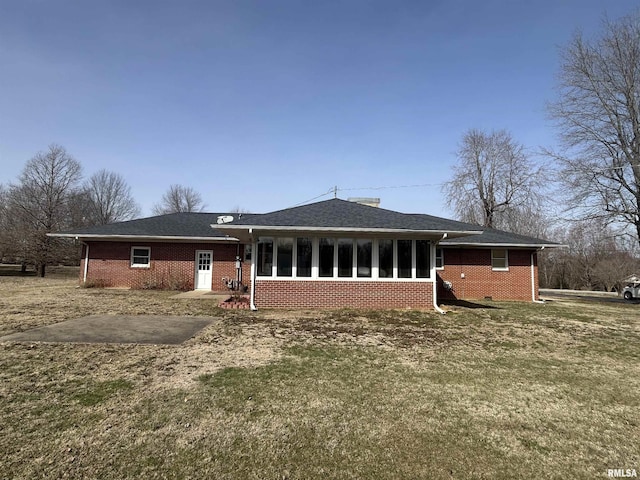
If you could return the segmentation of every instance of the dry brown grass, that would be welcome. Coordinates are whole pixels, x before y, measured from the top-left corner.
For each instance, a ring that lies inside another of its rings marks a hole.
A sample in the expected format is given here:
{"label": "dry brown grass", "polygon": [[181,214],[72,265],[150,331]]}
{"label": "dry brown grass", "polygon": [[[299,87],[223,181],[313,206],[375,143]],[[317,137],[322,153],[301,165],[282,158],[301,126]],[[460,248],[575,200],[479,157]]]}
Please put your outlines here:
{"label": "dry brown grass", "polygon": [[409,311],[253,312],[223,311],[206,299],[175,299],[170,292],[80,289],[70,280],[0,277],[0,336],[89,314],[154,314],[212,316],[218,319],[194,338],[178,346],[45,344],[0,343],[0,478],[500,478],[537,477],[580,478],[606,477],[606,468],[640,468],[637,441],[640,435],[640,313],[636,305],[560,302],[543,305],[496,303],[477,309],[454,307],[448,315]]}

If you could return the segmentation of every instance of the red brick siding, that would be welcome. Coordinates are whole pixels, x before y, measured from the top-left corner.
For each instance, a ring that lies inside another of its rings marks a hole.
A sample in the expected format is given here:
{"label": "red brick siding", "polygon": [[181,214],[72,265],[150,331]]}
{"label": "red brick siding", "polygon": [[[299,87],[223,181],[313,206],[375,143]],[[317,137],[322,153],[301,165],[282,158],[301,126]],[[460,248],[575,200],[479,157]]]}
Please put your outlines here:
{"label": "red brick siding", "polygon": [[[223,291],[228,289],[222,281],[222,277],[236,278],[235,262],[237,246],[232,244],[182,243],[130,242],[89,242],[89,261],[87,275],[87,282],[97,282],[105,286],[139,288],[153,284],[163,288],[181,286],[186,289],[193,289],[195,277],[195,256],[197,250],[213,250],[212,291]],[[131,268],[130,263],[131,246],[151,247],[151,259],[149,268]],[[250,266],[245,264],[243,270],[246,285],[250,281]],[[85,246],[82,253],[80,273],[80,282],[84,275]],[[243,246],[240,250],[242,255]]]}
{"label": "red brick siding", "polygon": [[[486,297],[491,297],[496,300],[532,301],[531,274],[531,254],[534,253],[534,280],[536,300],[538,296],[538,279],[537,256],[534,250],[512,249],[508,251],[509,271],[492,271],[491,266],[491,249],[466,249],[444,248],[444,269],[437,271],[439,278],[438,299],[482,299]],[[453,286],[453,292],[448,292],[442,286],[442,281],[450,281]],[[460,277],[464,272],[464,278]]]}
{"label": "red brick siding", "polygon": [[[195,273],[195,250],[213,250],[212,291],[226,291],[222,277],[236,279],[235,261],[237,246],[233,244],[116,242],[90,242],[90,254],[87,281],[99,283],[106,286],[141,288],[146,284],[154,283],[165,288],[178,285],[193,290]],[[257,278],[256,303],[257,307],[303,308],[336,308],[347,307],[370,308],[433,308],[432,286],[431,282],[321,281],[292,281]],[[489,296],[497,300],[531,301],[531,254],[533,250],[509,250],[509,271],[491,271],[491,249],[452,249],[444,249],[444,270],[438,270],[438,298],[479,299]],[[131,246],[147,246],[151,248],[151,268],[130,268]],[[242,264],[243,283],[250,287],[250,261]],[[534,268],[536,299],[538,288],[537,256],[534,252]],[[442,281],[450,281],[453,285],[453,292],[447,292],[442,286]],[[83,248],[79,280],[83,280],[85,252]],[[242,259],[243,251],[242,245],[239,251]]]}
{"label": "red brick siding", "polygon": [[433,284],[429,282],[414,282],[338,281],[303,281],[269,280],[258,278],[256,282],[256,295],[255,302],[257,307],[274,308],[342,308],[346,307],[361,308],[408,308],[433,309]]}

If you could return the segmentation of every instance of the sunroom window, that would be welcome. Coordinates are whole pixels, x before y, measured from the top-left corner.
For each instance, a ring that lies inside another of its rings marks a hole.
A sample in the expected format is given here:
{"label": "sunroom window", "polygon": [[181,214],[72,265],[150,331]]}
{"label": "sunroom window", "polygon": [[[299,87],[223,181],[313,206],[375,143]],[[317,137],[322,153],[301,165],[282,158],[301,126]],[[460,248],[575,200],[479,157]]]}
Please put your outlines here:
{"label": "sunroom window", "polygon": [[338,277],[353,277],[353,239],[338,239]]}
{"label": "sunroom window", "polygon": [[426,240],[416,240],[416,278],[430,278],[430,242]]}
{"label": "sunroom window", "polygon": [[297,254],[296,261],[296,277],[311,277],[312,273],[312,238],[296,238],[296,245]]}
{"label": "sunroom window", "polygon": [[320,238],[318,242],[319,256],[319,269],[318,273],[320,277],[333,277],[334,255],[334,240],[330,238]]}
{"label": "sunroom window", "polygon": [[388,239],[337,238],[325,237],[320,238],[302,237],[259,237],[254,250],[255,271],[257,276],[283,278],[333,278],[350,279],[354,278],[369,279],[431,279],[431,241],[422,239],[402,239],[398,240]]}
{"label": "sunroom window", "polygon": [[357,251],[357,276],[361,278],[368,278],[372,276],[372,240],[359,239],[356,241]]}
{"label": "sunroom window", "polygon": [[293,238],[277,238],[277,276],[292,276],[293,264]]}
{"label": "sunroom window", "polygon": [[378,242],[378,263],[379,267],[378,272],[378,276],[381,278],[393,278],[393,240],[389,239],[380,239]]}
{"label": "sunroom window", "polygon": [[397,256],[398,274],[398,278],[412,278],[412,240],[397,240]]}
{"label": "sunroom window", "polygon": [[261,237],[258,242],[257,247],[258,251],[257,258],[257,275],[262,276],[272,276],[273,256],[273,250],[274,242],[272,237]]}

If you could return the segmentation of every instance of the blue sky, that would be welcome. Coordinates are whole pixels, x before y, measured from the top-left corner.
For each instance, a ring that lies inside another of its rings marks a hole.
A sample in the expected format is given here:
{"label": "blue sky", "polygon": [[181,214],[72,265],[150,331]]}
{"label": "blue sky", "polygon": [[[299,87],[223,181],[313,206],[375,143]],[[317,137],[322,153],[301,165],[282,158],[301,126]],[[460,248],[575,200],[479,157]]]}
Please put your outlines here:
{"label": "blue sky", "polygon": [[[0,0],[0,183],[14,182],[26,161],[53,142],[62,145],[83,164],[85,176],[103,168],[124,174],[146,216],[172,182],[192,187],[201,193],[210,211],[224,211],[238,206],[258,213],[285,208],[320,195],[337,185],[339,197],[381,196],[383,208],[448,216],[439,185],[449,179],[459,140],[467,129],[506,129],[531,150],[555,144],[555,132],[545,113],[545,103],[553,99],[560,51],[578,28],[587,36],[598,34],[604,13],[614,20],[640,6],[637,1],[546,0],[542,1],[329,1],[281,0],[175,1]],[[351,190],[362,187],[418,185],[424,187]]]}

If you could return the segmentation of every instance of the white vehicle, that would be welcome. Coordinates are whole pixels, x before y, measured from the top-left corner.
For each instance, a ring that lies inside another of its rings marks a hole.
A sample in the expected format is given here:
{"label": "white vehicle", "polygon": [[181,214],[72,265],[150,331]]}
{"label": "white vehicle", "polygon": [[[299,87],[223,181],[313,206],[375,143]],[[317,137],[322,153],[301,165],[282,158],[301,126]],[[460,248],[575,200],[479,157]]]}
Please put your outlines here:
{"label": "white vehicle", "polygon": [[635,298],[640,298],[640,282],[629,282],[623,289],[622,293],[625,300],[631,300]]}

